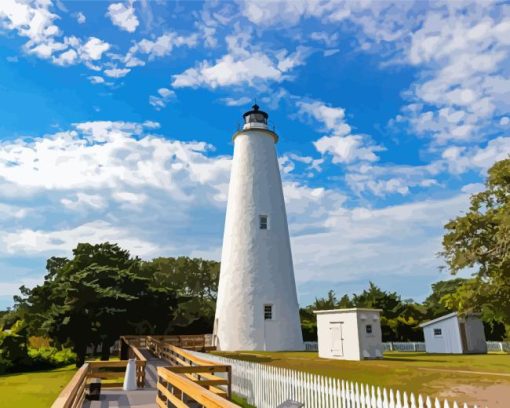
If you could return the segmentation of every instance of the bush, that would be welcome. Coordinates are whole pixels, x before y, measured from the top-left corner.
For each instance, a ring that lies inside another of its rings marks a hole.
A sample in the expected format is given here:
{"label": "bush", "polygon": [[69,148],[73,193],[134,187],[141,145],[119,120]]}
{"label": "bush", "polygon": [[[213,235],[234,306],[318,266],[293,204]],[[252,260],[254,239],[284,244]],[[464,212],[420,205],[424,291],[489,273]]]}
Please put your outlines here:
{"label": "bush", "polygon": [[29,350],[29,354],[31,366],[32,369],[39,369],[60,367],[72,364],[76,361],[76,354],[71,349],[65,348],[60,350],[54,347],[42,347],[37,349],[31,348]]}
{"label": "bush", "polygon": [[4,372],[19,369],[23,369],[30,365],[30,360],[28,355],[27,336],[27,331],[26,326],[22,320],[19,320],[7,330],[0,331],[0,372]]}
{"label": "bush", "polygon": [[18,320],[7,329],[0,330],[0,373],[13,372],[18,372],[52,368],[65,366],[74,363],[76,359],[76,355],[68,348],[59,349],[45,345],[46,341],[42,338],[32,338],[31,343],[40,346],[36,348],[30,347],[27,334],[27,328],[23,320]]}

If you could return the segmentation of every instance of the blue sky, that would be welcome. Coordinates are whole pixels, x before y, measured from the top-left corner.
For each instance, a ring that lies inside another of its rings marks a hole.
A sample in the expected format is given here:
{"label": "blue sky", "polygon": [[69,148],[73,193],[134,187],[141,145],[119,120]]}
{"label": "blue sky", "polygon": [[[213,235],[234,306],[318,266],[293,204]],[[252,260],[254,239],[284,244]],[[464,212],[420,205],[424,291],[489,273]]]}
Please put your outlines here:
{"label": "blue sky", "polygon": [[0,307],[10,306],[19,286],[41,283],[48,256],[68,256],[78,242],[115,241],[143,258],[184,255],[219,259],[232,150],[231,136],[241,121],[241,115],[255,100],[267,112],[281,139],[277,145],[283,178],[300,304],[304,305],[333,288],[340,294],[360,291],[371,280],[385,289],[400,291],[404,298],[424,299],[434,281],[450,278],[438,258],[444,222],[466,210],[470,193],[480,190],[488,167],[510,154],[510,5],[504,2],[300,1],[141,1],[111,2],[101,1],[1,0],[0,15]]}

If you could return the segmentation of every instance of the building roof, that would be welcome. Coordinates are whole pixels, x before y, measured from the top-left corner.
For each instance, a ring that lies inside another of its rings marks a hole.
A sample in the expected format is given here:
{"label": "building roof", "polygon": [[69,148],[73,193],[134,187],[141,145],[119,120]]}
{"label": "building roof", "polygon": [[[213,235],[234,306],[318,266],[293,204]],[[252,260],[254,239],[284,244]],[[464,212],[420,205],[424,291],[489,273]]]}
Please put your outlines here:
{"label": "building roof", "polygon": [[346,308],[342,309],[321,310],[319,310],[313,311],[314,314],[325,314],[338,313],[359,312],[382,312],[382,309],[362,308]]}
{"label": "building roof", "polygon": [[453,312],[451,313],[450,313],[424,323],[422,323],[418,326],[423,327],[425,327],[432,324],[437,323],[444,320],[454,317],[458,316],[458,312]]}

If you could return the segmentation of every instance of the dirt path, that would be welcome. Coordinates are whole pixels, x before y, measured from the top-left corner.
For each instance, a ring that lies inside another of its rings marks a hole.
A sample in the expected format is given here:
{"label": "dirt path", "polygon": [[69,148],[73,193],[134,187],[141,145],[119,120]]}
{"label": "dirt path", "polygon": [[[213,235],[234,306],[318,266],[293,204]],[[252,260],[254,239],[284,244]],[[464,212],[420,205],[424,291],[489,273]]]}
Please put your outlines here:
{"label": "dirt path", "polygon": [[510,384],[506,383],[499,383],[485,386],[481,385],[451,385],[446,391],[444,388],[444,384],[443,382],[440,396],[441,398],[455,399],[459,401],[464,401],[470,404],[475,404],[480,408],[486,407],[491,408],[506,408],[510,407]]}

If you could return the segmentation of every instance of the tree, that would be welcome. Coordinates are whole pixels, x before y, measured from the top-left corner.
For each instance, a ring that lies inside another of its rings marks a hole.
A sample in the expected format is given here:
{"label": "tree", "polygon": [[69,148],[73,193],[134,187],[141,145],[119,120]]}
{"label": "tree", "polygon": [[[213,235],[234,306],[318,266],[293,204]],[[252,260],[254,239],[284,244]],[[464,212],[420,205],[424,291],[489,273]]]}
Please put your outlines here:
{"label": "tree", "polygon": [[165,331],[180,334],[185,332],[187,334],[212,332],[214,319],[220,267],[219,262],[197,258],[180,257],[176,258],[157,258],[144,264],[144,268],[151,271],[152,279],[151,286],[163,290],[169,289],[175,292],[178,297],[178,304],[174,318]]}
{"label": "tree", "polygon": [[446,231],[443,240],[443,249],[441,253],[449,270],[454,275],[465,269],[475,269],[473,277],[462,284],[454,294],[445,296],[443,301],[444,305],[462,312],[481,311],[486,319],[492,319],[504,323],[510,334],[510,158],[496,163],[489,169],[485,191],[472,195],[470,201],[470,207],[467,213],[448,222],[445,226]]}
{"label": "tree", "polygon": [[441,301],[445,296],[453,294],[457,291],[460,286],[466,282],[466,279],[460,278],[456,278],[445,281],[439,281],[431,285],[432,293],[427,297],[423,303],[427,310],[427,318],[433,319],[444,315],[453,311],[451,307],[448,307]]}
{"label": "tree", "polygon": [[150,279],[141,274],[141,261],[137,258],[131,258],[128,251],[122,249],[115,244],[103,243],[98,245],[80,244],[73,250],[73,259],[50,258],[47,263],[47,273],[43,284],[32,289],[22,288],[22,295],[15,298],[20,315],[29,320],[31,329],[47,336],[62,344],[71,343],[76,354],[78,367],[83,363],[87,346],[94,344],[102,344],[102,359],[109,358],[109,348],[120,335],[135,332],[141,327],[141,322],[148,322],[142,329],[145,334],[148,325],[151,329],[165,327],[173,317],[176,306],[176,296],[170,289],[152,288]]}

